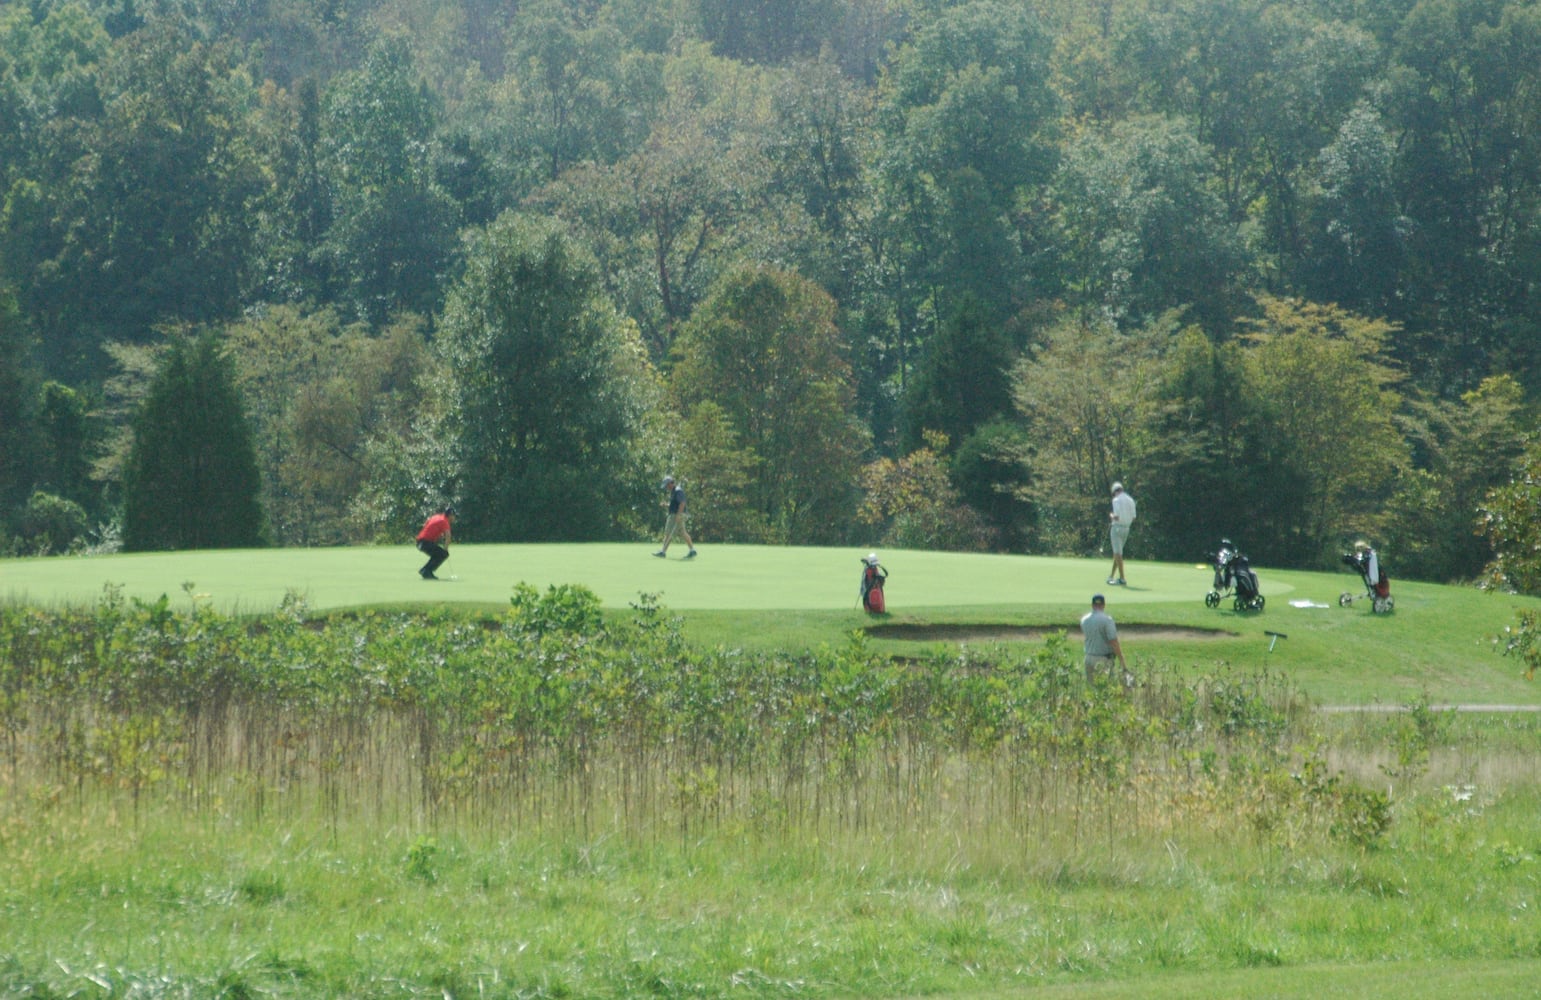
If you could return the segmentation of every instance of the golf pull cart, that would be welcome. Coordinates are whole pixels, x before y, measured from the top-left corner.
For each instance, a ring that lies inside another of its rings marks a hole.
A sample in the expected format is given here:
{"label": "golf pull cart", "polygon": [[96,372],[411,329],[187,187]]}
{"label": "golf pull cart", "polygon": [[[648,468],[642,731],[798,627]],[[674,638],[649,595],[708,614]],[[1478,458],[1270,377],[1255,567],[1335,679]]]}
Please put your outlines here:
{"label": "golf pull cart", "polygon": [[1394,610],[1395,603],[1390,591],[1390,580],[1380,565],[1376,551],[1365,543],[1361,542],[1356,544],[1354,552],[1342,554],[1342,562],[1359,574],[1365,585],[1365,593],[1356,595],[1350,592],[1343,592],[1339,598],[1339,607],[1349,607],[1354,601],[1364,598],[1370,598],[1372,614],[1388,614]]}
{"label": "golf pull cart", "polygon": [[1215,573],[1212,588],[1205,596],[1206,607],[1215,608],[1228,596],[1233,597],[1233,609],[1239,612],[1262,611],[1267,599],[1260,593],[1257,575],[1250,567],[1249,559],[1228,539],[1222,539],[1217,551],[1208,559]]}

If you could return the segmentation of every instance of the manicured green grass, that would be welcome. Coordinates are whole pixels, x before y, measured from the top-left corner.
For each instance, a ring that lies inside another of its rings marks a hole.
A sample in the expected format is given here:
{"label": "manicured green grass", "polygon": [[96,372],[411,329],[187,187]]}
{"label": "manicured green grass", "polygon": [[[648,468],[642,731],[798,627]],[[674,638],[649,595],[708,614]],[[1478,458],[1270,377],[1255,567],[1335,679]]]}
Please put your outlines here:
{"label": "manicured green grass", "polygon": [[[860,550],[801,547],[703,546],[697,559],[685,560],[677,547],[665,560],[651,557],[652,545],[642,544],[457,545],[434,583],[415,575],[424,558],[409,546],[312,549],[231,550],[12,560],[0,564],[0,597],[37,604],[92,602],[107,582],[123,586],[124,594],[151,600],[165,592],[176,598],[186,581],[224,610],[269,610],[292,590],[304,595],[312,608],[325,609],[425,601],[503,605],[514,584],[582,583],[609,607],[624,608],[644,593],[658,595],[663,605],[676,610],[791,610],[852,611],[851,622],[861,622],[857,599]],[[1089,561],[1011,556],[905,551],[884,553],[893,601],[904,607],[1052,604],[1080,605],[1104,585],[1098,567]],[[1159,603],[1203,595],[1210,577],[1189,567],[1150,566],[1147,579],[1119,592],[1125,603]],[[1273,584],[1270,595],[1288,590]]]}
{"label": "manicured green grass", "polygon": [[[904,551],[887,551],[889,615],[875,620],[857,607],[860,549],[702,545],[697,559],[654,559],[644,544],[457,545],[437,584],[415,576],[422,557],[410,546],[226,551],[0,561],[0,600],[47,605],[92,603],[110,583],[130,597],[188,602],[184,585],[222,609],[255,613],[273,610],[290,590],[304,596],[313,611],[432,602],[492,612],[506,608],[514,584],[581,584],[596,593],[612,614],[623,615],[646,595],[682,618],[686,634],[699,642],[763,649],[796,649],[843,643],[852,631],[877,625],[909,627],[912,638],[873,638],[879,651],[919,657],[957,644],[925,641],[926,628],[938,625],[1007,626],[1069,631],[1073,639],[1092,592],[1105,592],[1134,661],[1281,672],[1320,703],[1404,705],[1423,698],[1437,704],[1541,705],[1541,689],[1524,679],[1518,662],[1497,655],[1495,639],[1533,599],[1397,580],[1393,615],[1373,615],[1365,601],[1340,609],[1338,594],[1363,590],[1352,573],[1304,573],[1257,567],[1268,606],[1260,613],[1235,613],[1228,600],[1213,610],[1202,603],[1212,581],[1208,566],[1131,562],[1128,587],[1105,586],[1106,563],[1094,560]],[[1204,629],[1203,637],[1143,636],[1140,627]],[[998,630],[983,630],[974,645],[1003,641]]]}

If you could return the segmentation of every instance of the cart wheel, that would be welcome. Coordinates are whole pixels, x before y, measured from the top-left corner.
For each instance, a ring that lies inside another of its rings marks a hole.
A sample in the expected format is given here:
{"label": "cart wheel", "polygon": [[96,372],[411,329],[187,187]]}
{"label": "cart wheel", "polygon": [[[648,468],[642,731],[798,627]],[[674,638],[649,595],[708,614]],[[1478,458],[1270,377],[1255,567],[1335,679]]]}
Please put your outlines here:
{"label": "cart wheel", "polygon": [[1350,593],[1345,592],[1340,595],[1338,602],[1341,607],[1348,607],[1352,602],[1354,598]]}
{"label": "cart wheel", "polygon": [[1204,599],[1206,607],[1211,608],[1217,607],[1220,602],[1220,596],[1216,591],[1211,591],[1206,594]]}
{"label": "cart wheel", "polygon": [[1372,603],[1372,612],[1379,614],[1383,614],[1390,613],[1394,607],[1394,601],[1391,597],[1374,599]]}
{"label": "cart wheel", "polygon": [[1260,594],[1255,597],[1252,605],[1253,609],[1260,612],[1264,609],[1266,600],[1263,595]]}

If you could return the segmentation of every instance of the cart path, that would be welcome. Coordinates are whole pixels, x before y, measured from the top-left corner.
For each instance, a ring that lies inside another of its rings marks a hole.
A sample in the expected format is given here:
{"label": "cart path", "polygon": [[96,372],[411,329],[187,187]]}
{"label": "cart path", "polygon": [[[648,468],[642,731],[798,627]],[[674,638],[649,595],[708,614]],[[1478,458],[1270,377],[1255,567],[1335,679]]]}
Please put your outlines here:
{"label": "cart path", "polygon": [[[1497,704],[1434,704],[1426,707],[1430,711],[1443,712],[1448,711],[1468,713],[1522,713],[1541,712],[1541,705]],[[1392,713],[1409,712],[1413,710],[1412,706],[1377,704],[1367,705],[1331,705],[1317,706],[1316,710],[1325,713]]]}

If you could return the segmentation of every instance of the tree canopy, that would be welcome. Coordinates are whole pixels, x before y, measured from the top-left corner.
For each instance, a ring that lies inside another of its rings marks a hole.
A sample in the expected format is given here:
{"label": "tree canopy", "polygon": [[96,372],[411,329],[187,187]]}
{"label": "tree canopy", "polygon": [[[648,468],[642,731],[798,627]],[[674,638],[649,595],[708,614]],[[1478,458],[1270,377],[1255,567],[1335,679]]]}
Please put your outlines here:
{"label": "tree canopy", "polygon": [[[485,0],[297,2],[33,0],[0,6],[0,550],[20,551],[34,492],[76,504],[93,526],[124,522],[131,417],[167,329],[205,329],[235,361],[235,386],[253,419],[262,501],[275,542],[299,544],[400,536],[423,509],[461,497],[466,537],[631,537],[650,530],[658,465],[689,475],[702,527],[732,539],[846,542],[864,538],[862,469],[944,470],[962,516],[982,516],[997,546],[1086,553],[1102,542],[1099,504],[1111,473],[1143,492],[1141,555],[1188,559],[1237,519],[1221,509],[1163,506],[1185,488],[1239,491],[1256,560],[1320,566],[1348,531],[1375,534],[1385,556],[1436,578],[1469,578],[1495,554],[1493,536],[1471,530],[1482,496],[1519,468],[1541,380],[1541,0],[1177,0],[1157,4],[987,0]],[[1501,458],[1497,474],[1459,458],[1479,443]],[[778,373],[775,384],[733,374],[749,358]]]}

